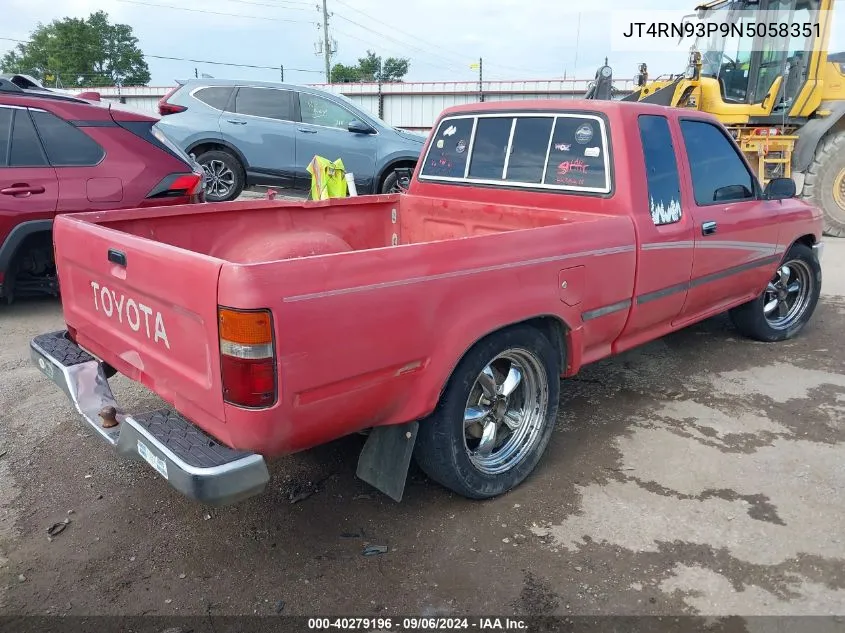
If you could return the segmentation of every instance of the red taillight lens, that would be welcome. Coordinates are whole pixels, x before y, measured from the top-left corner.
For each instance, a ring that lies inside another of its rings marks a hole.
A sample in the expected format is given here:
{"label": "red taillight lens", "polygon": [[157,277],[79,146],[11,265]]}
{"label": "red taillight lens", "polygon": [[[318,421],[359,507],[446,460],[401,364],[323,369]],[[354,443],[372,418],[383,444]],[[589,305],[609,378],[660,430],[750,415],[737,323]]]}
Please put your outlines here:
{"label": "red taillight lens", "polygon": [[198,194],[202,186],[202,176],[198,174],[191,174],[189,175],[180,176],[170,185],[170,189],[176,191],[185,191],[190,195]]}
{"label": "red taillight lens", "polygon": [[160,181],[147,195],[147,199],[175,198],[179,198],[200,196],[203,192],[203,178],[202,174],[192,173],[186,174],[173,174],[169,175]]}
{"label": "red taillight lens", "polygon": [[274,359],[243,359],[222,354],[221,359],[222,378],[224,399],[229,403],[244,407],[259,408],[270,406],[275,401],[276,383]]}
{"label": "red taillight lens", "polygon": [[184,106],[167,103],[167,100],[182,86],[176,86],[168,91],[158,102],[158,108],[159,114],[163,116],[165,115],[183,112],[188,109]]}
{"label": "red taillight lens", "polygon": [[224,400],[238,406],[253,408],[262,408],[271,406],[277,399],[277,384],[272,315],[269,310],[240,310],[219,307],[218,312],[218,326],[220,342],[222,385]]}

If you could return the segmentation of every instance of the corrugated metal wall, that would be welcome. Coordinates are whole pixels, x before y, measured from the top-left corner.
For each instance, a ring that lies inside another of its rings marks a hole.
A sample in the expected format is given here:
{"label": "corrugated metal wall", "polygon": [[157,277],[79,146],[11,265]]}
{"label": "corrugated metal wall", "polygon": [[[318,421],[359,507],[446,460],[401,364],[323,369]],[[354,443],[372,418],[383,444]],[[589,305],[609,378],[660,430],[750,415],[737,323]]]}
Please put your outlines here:
{"label": "corrugated metal wall", "polygon": [[[419,131],[428,131],[442,111],[449,106],[478,102],[482,98],[478,82],[408,82],[381,85],[368,83],[358,84],[315,84],[314,87],[345,95],[361,107],[384,119],[388,124],[401,128]],[[533,80],[529,81],[492,81],[482,83],[484,101],[542,99],[571,99],[583,97],[587,89],[588,80]],[[115,88],[95,88],[104,100],[123,100],[127,107],[148,112],[157,112],[157,101],[171,88],[167,87],[124,87],[119,90]],[[628,94],[633,88],[631,80],[619,80],[614,83],[620,95]]]}

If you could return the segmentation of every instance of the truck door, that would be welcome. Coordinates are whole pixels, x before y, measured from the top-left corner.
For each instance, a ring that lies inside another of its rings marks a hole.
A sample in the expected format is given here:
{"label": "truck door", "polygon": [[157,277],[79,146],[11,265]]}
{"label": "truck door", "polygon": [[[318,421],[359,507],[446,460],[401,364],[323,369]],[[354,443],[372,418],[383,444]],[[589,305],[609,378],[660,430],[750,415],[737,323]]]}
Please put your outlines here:
{"label": "truck door", "polygon": [[705,313],[716,313],[729,304],[762,289],[771,274],[778,242],[777,202],[762,200],[759,184],[733,141],[721,126],[705,120],[681,118],[680,123],[681,134],[688,159],[685,177],[688,189],[692,192],[690,208],[695,227],[695,250],[691,282],[686,302],[679,318],[680,325]]}
{"label": "truck door", "polygon": [[636,190],[632,207],[640,241],[635,294],[629,320],[622,337],[617,341],[616,351],[627,349],[671,330],[671,323],[681,311],[685,301],[693,263],[694,221],[689,212],[689,202],[682,191],[678,165],[678,150],[681,145],[667,118],[660,115],[639,115],[638,120],[638,131],[641,142],[645,175],[635,179],[646,184]]}

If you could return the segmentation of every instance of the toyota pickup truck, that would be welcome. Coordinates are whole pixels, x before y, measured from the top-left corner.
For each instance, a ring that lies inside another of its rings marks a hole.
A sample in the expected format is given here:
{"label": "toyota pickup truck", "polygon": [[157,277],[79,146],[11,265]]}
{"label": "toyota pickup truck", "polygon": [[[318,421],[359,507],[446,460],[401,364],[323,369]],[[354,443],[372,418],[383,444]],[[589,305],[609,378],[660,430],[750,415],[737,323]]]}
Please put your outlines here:
{"label": "toyota pickup truck", "polygon": [[[521,101],[463,105],[443,111],[429,136],[407,192],[317,201],[253,201],[70,214],[56,218],[54,240],[66,329],[37,336],[31,343],[32,361],[64,391],[90,428],[123,455],[144,460],[181,493],[206,504],[229,504],[262,492],[269,480],[268,460],[357,433],[367,436],[358,459],[357,476],[399,502],[411,459],[434,481],[472,500],[497,496],[524,482],[542,457],[556,422],[561,386],[582,367],[726,311],[741,334],[771,343],[796,336],[812,316],[820,294],[821,211],[796,198],[791,179],[773,179],[763,190],[727,130],[707,114],[647,104],[587,101]],[[148,387],[169,405],[150,412],[125,412],[114,399],[108,380],[117,372]]]}

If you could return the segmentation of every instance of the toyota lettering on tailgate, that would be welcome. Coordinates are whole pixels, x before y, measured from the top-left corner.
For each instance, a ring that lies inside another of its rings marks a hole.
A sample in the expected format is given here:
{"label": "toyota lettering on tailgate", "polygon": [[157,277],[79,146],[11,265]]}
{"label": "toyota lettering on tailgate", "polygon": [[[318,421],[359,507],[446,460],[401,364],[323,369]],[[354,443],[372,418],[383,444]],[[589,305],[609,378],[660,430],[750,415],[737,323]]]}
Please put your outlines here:
{"label": "toyota lettering on tailgate", "polygon": [[[170,349],[162,314],[148,306],[142,303],[101,285],[95,281],[91,281],[95,310],[104,314],[111,319],[116,319],[122,324],[127,324],[134,332],[145,331],[148,339],[154,341],[157,345],[161,340],[166,347]],[[152,332],[150,320],[154,313]]]}

